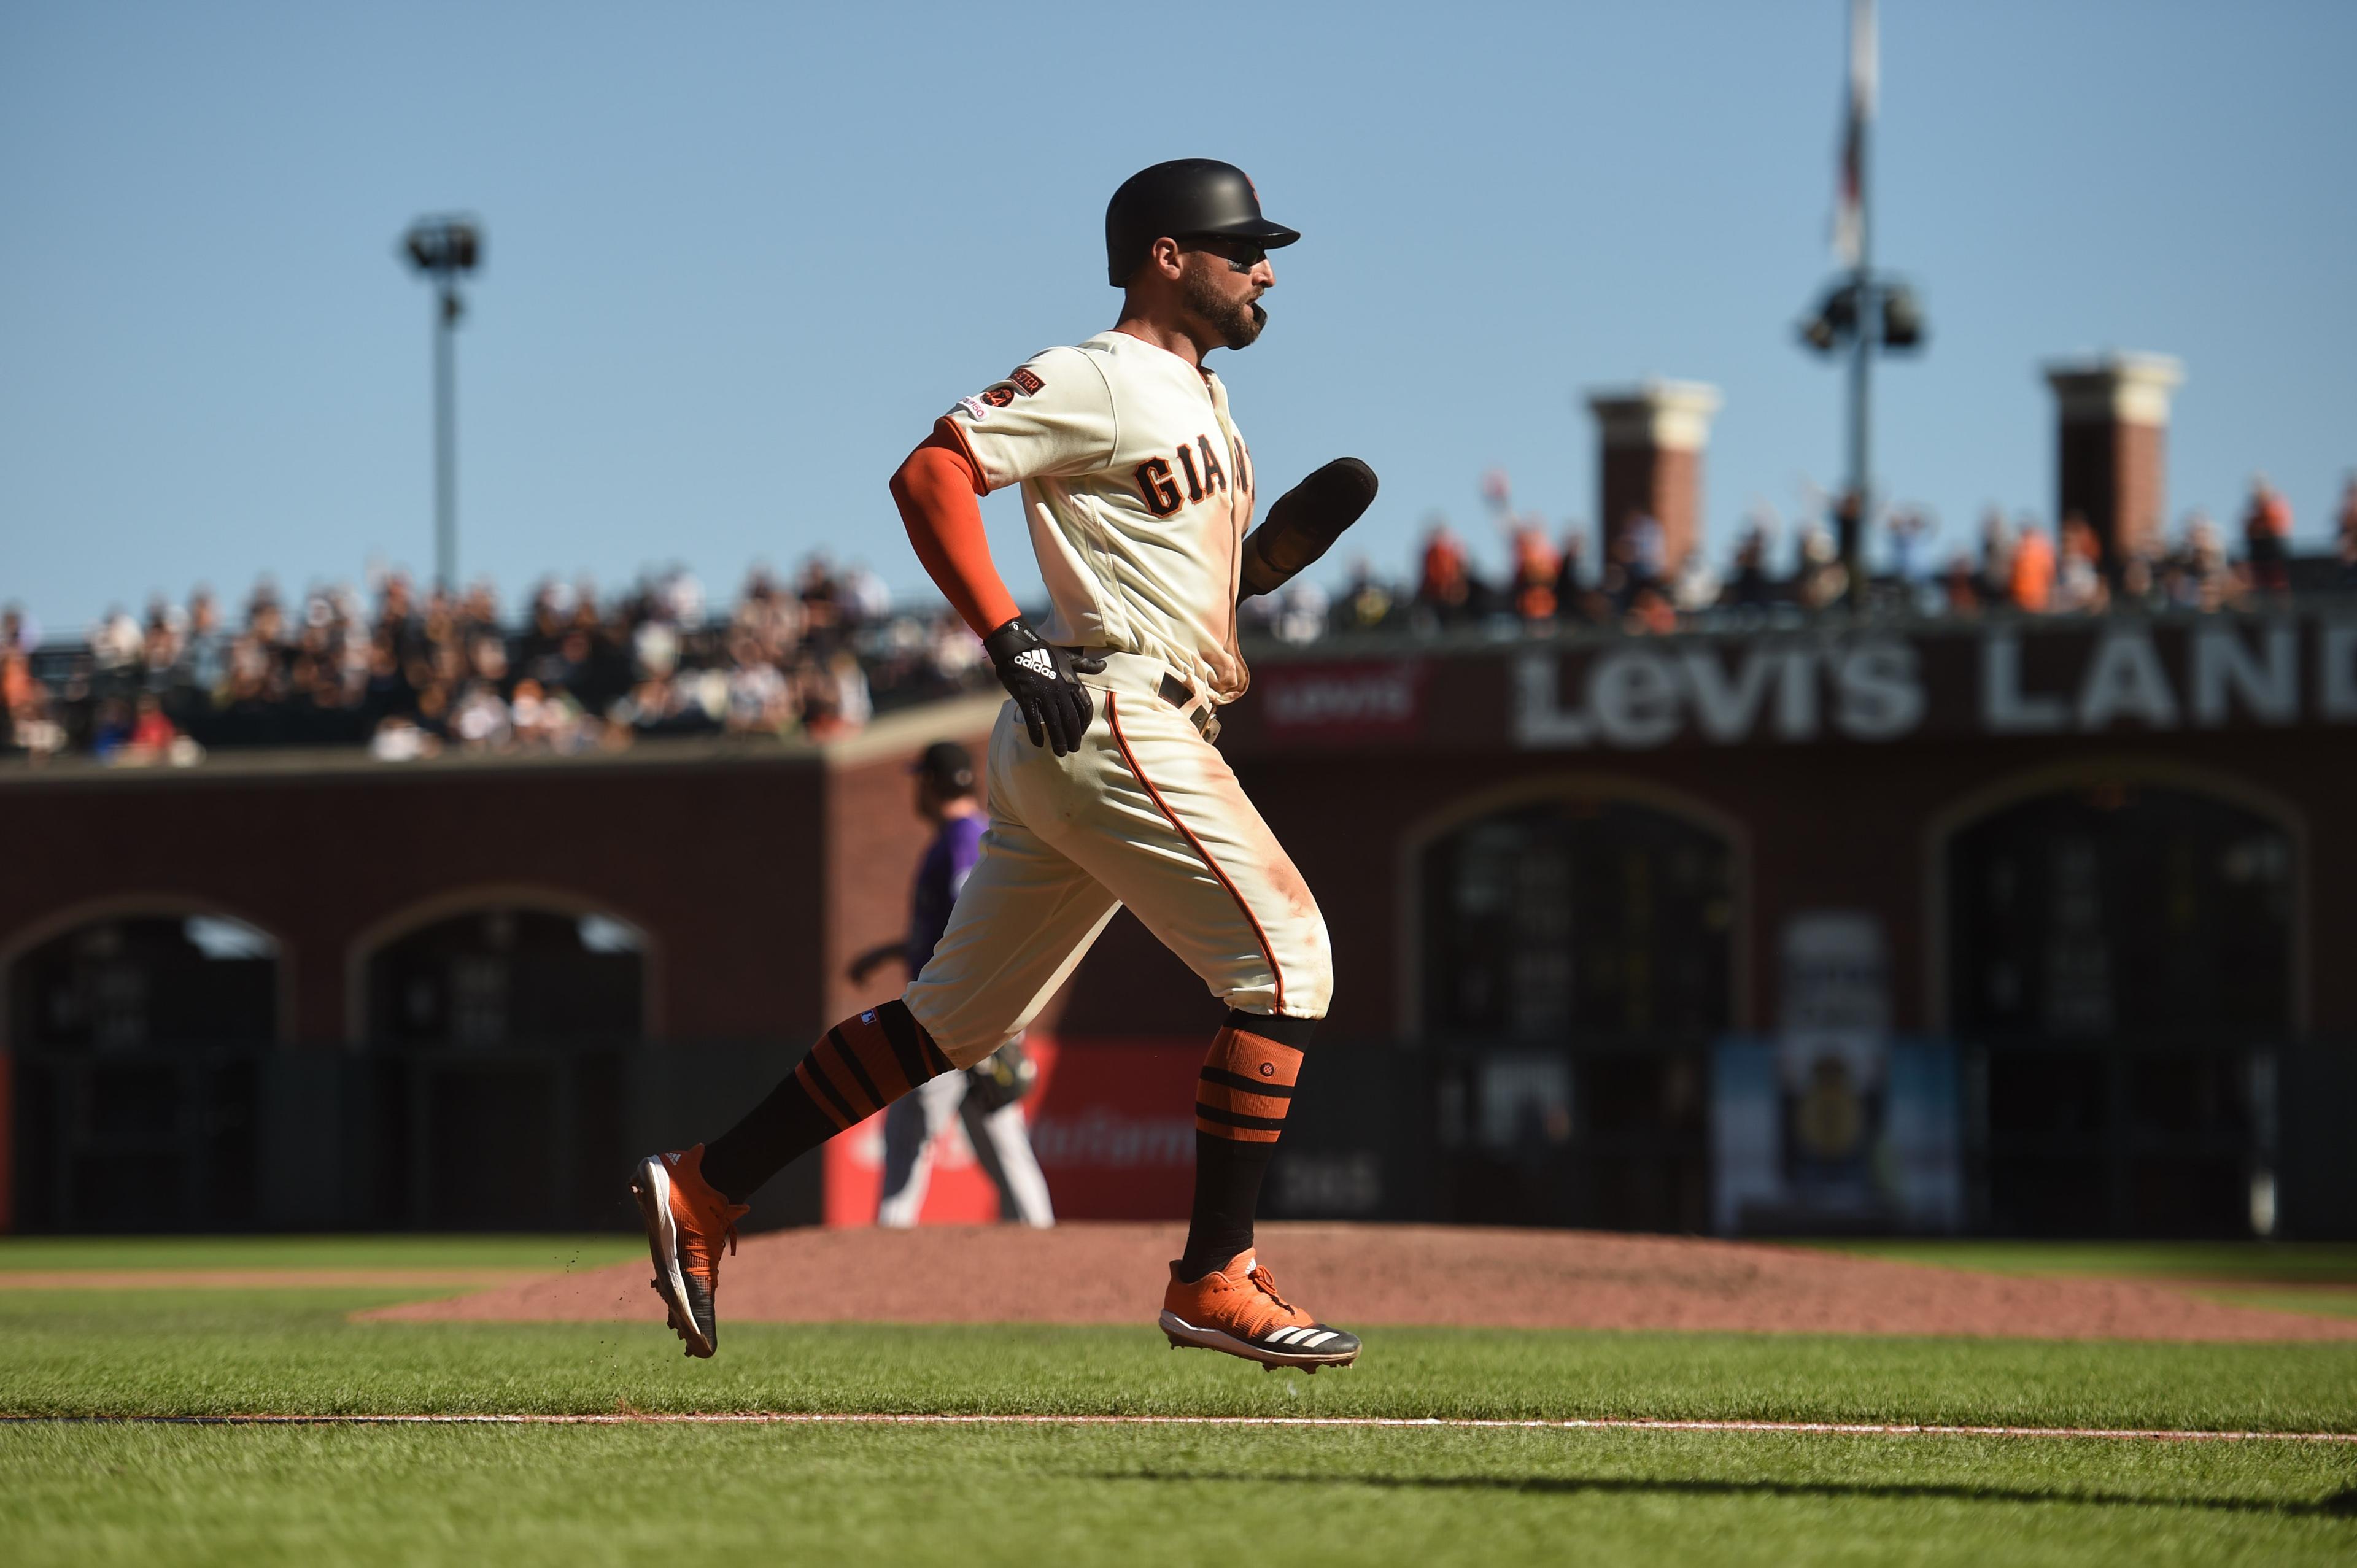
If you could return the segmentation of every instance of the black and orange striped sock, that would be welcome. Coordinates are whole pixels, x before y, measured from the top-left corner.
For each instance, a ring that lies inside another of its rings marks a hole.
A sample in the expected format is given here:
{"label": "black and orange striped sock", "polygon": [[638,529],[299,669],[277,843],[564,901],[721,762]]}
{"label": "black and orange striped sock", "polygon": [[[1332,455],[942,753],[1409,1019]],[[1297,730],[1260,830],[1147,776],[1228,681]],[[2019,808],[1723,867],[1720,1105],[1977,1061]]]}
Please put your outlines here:
{"label": "black and orange striped sock", "polygon": [[873,1114],[928,1079],[951,1070],[951,1064],[903,1003],[897,999],[843,1021],[812,1047],[793,1071],[733,1128],[707,1144],[701,1166],[705,1178],[733,1202],[741,1202],[790,1162]]}
{"label": "black and orange striped sock", "polygon": [[1280,1136],[1316,1021],[1232,1011],[1211,1046],[1199,1077],[1196,1111],[1197,1170],[1187,1244],[1178,1266],[1181,1278],[1189,1282],[1222,1266],[1252,1245],[1259,1190]]}

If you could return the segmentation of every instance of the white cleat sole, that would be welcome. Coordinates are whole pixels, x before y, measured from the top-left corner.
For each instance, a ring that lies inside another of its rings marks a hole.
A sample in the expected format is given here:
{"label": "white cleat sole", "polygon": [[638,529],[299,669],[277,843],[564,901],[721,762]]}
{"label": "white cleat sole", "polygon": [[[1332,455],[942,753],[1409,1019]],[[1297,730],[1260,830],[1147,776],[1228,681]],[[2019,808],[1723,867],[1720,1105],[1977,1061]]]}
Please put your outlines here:
{"label": "white cleat sole", "polygon": [[630,1186],[641,1209],[655,1273],[651,1283],[669,1309],[670,1326],[683,1339],[688,1355],[710,1358],[716,1348],[698,1331],[689,1307],[686,1285],[680,1265],[677,1232],[671,1208],[671,1179],[662,1156],[653,1155],[640,1162]]}
{"label": "white cleat sole", "polygon": [[1260,1363],[1271,1370],[1285,1367],[1296,1367],[1313,1373],[1318,1367],[1348,1367],[1358,1358],[1359,1347],[1323,1355],[1314,1349],[1295,1350],[1282,1346],[1257,1345],[1214,1327],[1195,1326],[1166,1308],[1159,1316],[1158,1326],[1175,1348],[1196,1348],[1211,1349]]}

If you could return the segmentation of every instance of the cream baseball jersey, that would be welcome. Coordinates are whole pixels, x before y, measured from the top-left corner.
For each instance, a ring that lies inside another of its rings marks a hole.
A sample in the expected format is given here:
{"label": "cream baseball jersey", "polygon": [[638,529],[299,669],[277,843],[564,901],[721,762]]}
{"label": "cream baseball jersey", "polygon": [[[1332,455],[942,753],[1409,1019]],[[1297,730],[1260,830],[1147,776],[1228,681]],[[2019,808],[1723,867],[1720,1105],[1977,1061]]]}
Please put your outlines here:
{"label": "cream baseball jersey", "polygon": [[1109,329],[1078,345],[1045,350],[976,396],[962,399],[947,416],[990,489],[1020,483],[1029,532],[1053,608],[1039,635],[1051,643],[1149,655],[1163,660],[1217,702],[1230,702],[1245,691],[1249,674],[1237,648],[1236,606],[1241,542],[1253,519],[1254,488],[1249,453],[1229,413],[1226,392],[1217,376],[1137,338]]}

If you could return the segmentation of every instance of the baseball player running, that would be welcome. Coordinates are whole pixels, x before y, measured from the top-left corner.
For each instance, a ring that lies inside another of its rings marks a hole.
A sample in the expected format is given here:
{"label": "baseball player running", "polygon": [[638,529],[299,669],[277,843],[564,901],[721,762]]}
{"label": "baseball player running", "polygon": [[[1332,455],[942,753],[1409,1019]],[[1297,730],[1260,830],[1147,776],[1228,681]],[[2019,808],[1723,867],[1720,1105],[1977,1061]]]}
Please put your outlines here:
{"label": "baseball player running", "polygon": [[[1048,349],[950,410],[895,474],[891,488],[920,560],[985,645],[1009,695],[988,744],[988,831],[939,946],[903,994],[831,1028],[763,1103],[710,1144],[644,1159],[632,1183],[646,1219],[657,1289],[690,1356],[714,1354],[718,1260],[752,1191],[795,1157],[940,1075],[981,1060],[1024,1029],[1125,904],[1229,1006],[1198,1079],[1196,1182],[1184,1255],[1171,1263],[1158,1326],[1174,1346],[1212,1348],[1275,1367],[1350,1364],[1361,1343],[1284,1298],[1253,1249],[1256,1200],[1332,982],[1327,929],[1309,890],[1215,747],[1219,708],[1243,694],[1249,676],[1237,648],[1237,603],[1277,587],[1320,555],[1372,500],[1375,476],[1355,458],[1329,463],[1276,502],[1254,531],[1253,461],[1206,354],[1253,344],[1267,320],[1261,300],[1275,280],[1266,253],[1300,235],[1263,217],[1253,183],[1232,165],[1194,158],[1147,167],[1117,189],[1105,215],[1110,282],[1125,292],[1117,325],[1075,346]],[[1018,610],[989,556],[977,497],[1017,484],[1052,609],[1036,628]]]}
{"label": "baseball player running", "polygon": [[[967,1071],[939,1075],[891,1104],[884,1121],[884,1165],[876,1223],[884,1228],[905,1229],[916,1225],[928,1187],[932,1155],[953,1117],[962,1122],[975,1160],[997,1189],[1001,1214],[1039,1229],[1055,1222],[1047,1185],[1032,1150],[1020,1102],[1030,1081],[1018,1038]],[[879,963],[903,959],[911,976],[922,972],[946,929],[956,897],[978,860],[985,826],[971,754],[955,741],[929,745],[912,769],[917,780],[917,810],[938,831],[918,870],[907,938],[860,955],[850,966],[850,978],[858,983]]]}

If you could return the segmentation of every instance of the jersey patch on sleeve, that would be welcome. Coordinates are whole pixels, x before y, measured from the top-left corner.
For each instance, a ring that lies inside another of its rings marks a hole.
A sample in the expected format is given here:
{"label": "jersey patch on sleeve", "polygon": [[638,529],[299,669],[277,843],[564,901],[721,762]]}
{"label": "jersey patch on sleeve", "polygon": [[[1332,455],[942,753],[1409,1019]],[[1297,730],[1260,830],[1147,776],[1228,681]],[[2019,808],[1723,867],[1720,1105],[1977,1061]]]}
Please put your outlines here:
{"label": "jersey patch on sleeve", "polygon": [[1017,367],[1007,379],[1026,395],[1039,392],[1044,386],[1044,380],[1027,367]]}
{"label": "jersey patch on sleeve", "polygon": [[978,421],[987,418],[990,409],[981,399],[972,396],[959,399],[959,406],[963,409],[974,419]]}
{"label": "jersey patch on sleeve", "polygon": [[1013,389],[1006,385],[1001,384],[990,388],[981,394],[982,401],[994,408],[1004,408],[1009,405],[1017,395]]}

